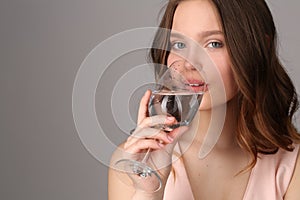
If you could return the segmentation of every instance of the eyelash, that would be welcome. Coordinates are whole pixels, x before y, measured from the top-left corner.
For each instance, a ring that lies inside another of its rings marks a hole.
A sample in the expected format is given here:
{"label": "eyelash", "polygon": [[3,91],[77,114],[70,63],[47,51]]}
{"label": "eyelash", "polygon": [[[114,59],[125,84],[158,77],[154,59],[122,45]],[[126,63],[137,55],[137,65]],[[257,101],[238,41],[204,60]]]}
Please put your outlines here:
{"label": "eyelash", "polygon": [[[186,48],[186,44],[184,42],[180,42],[176,41],[177,42],[170,42],[171,44],[171,49],[180,50]],[[178,44],[183,45],[183,47],[179,47],[176,45],[180,45]]]}
{"label": "eyelash", "polygon": [[[208,48],[215,48],[213,49],[218,48],[222,48],[224,46],[222,42],[214,41],[209,43],[208,42],[208,46],[207,44]],[[214,45],[219,45],[217,47]]]}
{"label": "eyelash", "polygon": [[[181,50],[185,48],[186,48],[186,44],[183,42],[178,41],[174,42],[170,42],[171,44],[171,49],[177,50]],[[208,48],[215,49],[222,48],[224,46],[222,42],[216,41],[211,41],[213,42],[209,42],[207,46]],[[178,47],[178,45],[183,45],[183,47]]]}

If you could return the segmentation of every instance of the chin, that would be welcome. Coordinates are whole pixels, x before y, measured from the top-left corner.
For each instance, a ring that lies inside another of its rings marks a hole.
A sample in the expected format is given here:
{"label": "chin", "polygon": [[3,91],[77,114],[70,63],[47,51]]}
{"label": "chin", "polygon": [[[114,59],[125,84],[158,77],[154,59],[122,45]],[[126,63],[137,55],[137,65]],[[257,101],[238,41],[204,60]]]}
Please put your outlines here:
{"label": "chin", "polygon": [[219,108],[222,107],[227,106],[227,103],[229,102],[225,101],[217,101],[213,103],[215,104],[212,104],[211,100],[203,99],[200,105],[199,110],[200,111],[210,111],[215,108]]}

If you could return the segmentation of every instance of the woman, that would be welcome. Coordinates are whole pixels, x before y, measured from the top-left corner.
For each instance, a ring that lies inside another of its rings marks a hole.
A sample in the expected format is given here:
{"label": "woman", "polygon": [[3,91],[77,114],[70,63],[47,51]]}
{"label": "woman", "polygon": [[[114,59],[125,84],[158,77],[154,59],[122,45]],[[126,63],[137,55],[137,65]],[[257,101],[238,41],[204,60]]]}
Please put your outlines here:
{"label": "woman", "polygon": [[[209,94],[217,85],[209,85],[199,109],[200,117],[193,142],[180,158],[167,167],[160,171],[163,185],[159,191],[152,193],[143,192],[125,184],[118,179],[117,172],[111,169],[109,173],[109,199],[163,199],[167,200],[186,199],[228,199],[232,200],[279,199],[291,200],[300,198],[300,190],[296,189],[300,182],[300,159],[298,155],[300,137],[292,123],[292,118],[298,106],[297,96],[293,84],[278,59],[276,52],[276,31],[271,13],[264,0],[170,0],[159,27],[169,29],[173,32],[179,32],[197,42],[206,52],[217,68],[223,81],[226,97],[225,101],[213,104]],[[143,132],[143,137],[135,137],[134,133],[125,143],[120,146],[125,152],[136,153],[144,151],[150,147],[153,151],[163,149],[173,150],[175,145],[183,143],[188,132],[182,128],[176,129],[168,134],[162,131],[155,135],[147,135],[148,128],[152,126],[151,118],[147,114],[147,106],[151,93],[147,91],[141,100],[138,117],[139,132]],[[199,150],[209,129],[213,109],[221,105],[227,105],[224,125],[221,131],[221,135],[213,149],[204,158],[198,159]],[[175,52],[182,51],[186,48],[186,44],[178,38],[171,36],[166,37],[158,31],[153,45],[161,44],[161,49],[169,48],[170,52],[154,48],[150,51],[153,62],[157,63],[168,64],[177,59]],[[154,122],[172,124],[176,119],[160,115]],[[187,66],[182,73],[193,74],[196,69],[192,66]]]}

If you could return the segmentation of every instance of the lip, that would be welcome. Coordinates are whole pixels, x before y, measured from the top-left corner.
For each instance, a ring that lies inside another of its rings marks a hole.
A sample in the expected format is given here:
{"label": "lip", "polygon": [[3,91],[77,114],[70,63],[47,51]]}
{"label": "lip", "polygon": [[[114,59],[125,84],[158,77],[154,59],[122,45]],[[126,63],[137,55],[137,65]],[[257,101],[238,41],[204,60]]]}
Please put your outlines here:
{"label": "lip", "polygon": [[192,79],[191,80],[187,80],[187,82],[185,84],[188,90],[190,90],[196,92],[206,92],[208,89],[208,85],[205,81]]}

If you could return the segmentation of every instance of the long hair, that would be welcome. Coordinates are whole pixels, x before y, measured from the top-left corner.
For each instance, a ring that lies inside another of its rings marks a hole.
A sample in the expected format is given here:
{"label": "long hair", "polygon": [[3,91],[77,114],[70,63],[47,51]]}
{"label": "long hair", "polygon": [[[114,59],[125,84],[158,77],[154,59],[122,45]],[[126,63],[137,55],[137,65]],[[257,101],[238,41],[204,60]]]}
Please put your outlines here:
{"label": "long hair", "polygon": [[[233,75],[239,89],[238,96],[238,103],[237,107],[239,115],[237,117],[238,122],[236,135],[239,145],[244,149],[249,152],[252,158],[249,168],[252,168],[256,164],[258,153],[267,154],[272,154],[277,152],[279,148],[291,151],[294,149],[293,143],[300,143],[300,136],[292,122],[293,116],[297,110],[299,105],[297,94],[294,86],[290,78],[279,60],[277,53],[277,34],[272,15],[265,1],[263,0],[210,0],[215,6],[219,13],[226,43],[232,66]],[[168,35],[158,30],[153,43],[154,48],[150,50],[150,55],[152,62],[156,63],[165,64],[168,56]],[[170,0],[167,5],[159,27],[161,28],[172,29],[173,16],[178,5],[182,0]]]}

